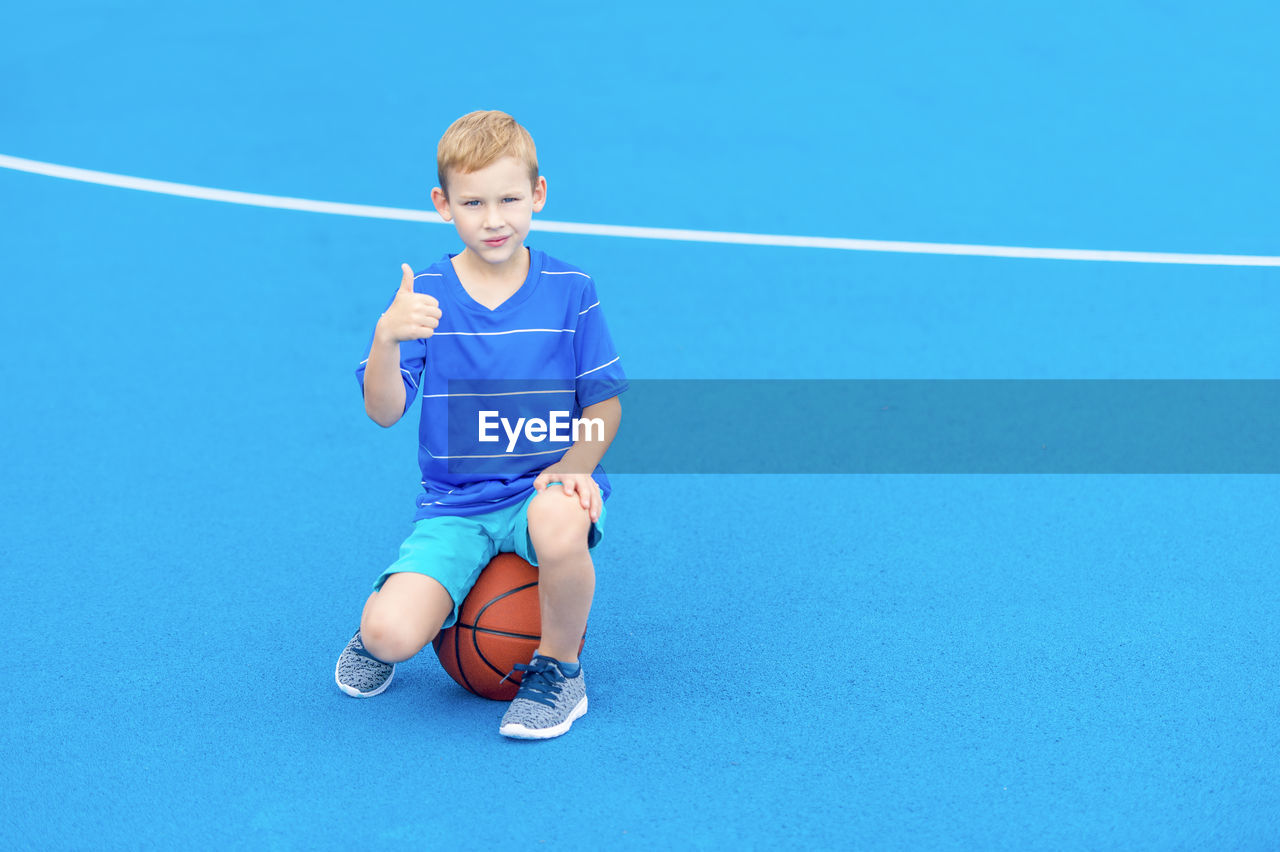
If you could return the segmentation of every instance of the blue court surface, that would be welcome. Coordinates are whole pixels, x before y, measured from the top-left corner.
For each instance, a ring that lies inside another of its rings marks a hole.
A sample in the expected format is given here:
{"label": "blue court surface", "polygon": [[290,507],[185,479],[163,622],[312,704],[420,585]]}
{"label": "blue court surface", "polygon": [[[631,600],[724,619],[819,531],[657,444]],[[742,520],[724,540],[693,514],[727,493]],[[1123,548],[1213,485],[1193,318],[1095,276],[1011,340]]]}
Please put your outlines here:
{"label": "blue court surface", "polygon": [[[522,744],[497,735],[503,705],[464,693],[427,651],[403,665],[385,695],[357,702],[335,689],[332,671],[373,582],[409,530],[417,484],[415,414],[386,431],[365,417],[353,372],[406,261],[419,269],[461,246],[451,226],[182,197],[16,169],[0,167],[0,365],[4,388],[0,626],[0,845],[7,849],[251,848],[1274,849],[1280,846],[1280,483],[1273,474],[786,475],[745,461],[739,473],[618,473],[584,657],[592,710],[559,740]],[[10,7],[0,32],[0,154],[29,161],[260,195],[428,210],[436,141],[452,119],[480,107],[507,110],[532,131],[549,186],[547,221],[774,235],[1272,258],[1280,254],[1275,202],[1280,196],[1280,19],[1271,3],[543,4],[99,3],[55,2]],[[1082,261],[721,243],[535,231],[528,242],[592,273],[631,379],[1280,379],[1280,268],[1274,265]]]}

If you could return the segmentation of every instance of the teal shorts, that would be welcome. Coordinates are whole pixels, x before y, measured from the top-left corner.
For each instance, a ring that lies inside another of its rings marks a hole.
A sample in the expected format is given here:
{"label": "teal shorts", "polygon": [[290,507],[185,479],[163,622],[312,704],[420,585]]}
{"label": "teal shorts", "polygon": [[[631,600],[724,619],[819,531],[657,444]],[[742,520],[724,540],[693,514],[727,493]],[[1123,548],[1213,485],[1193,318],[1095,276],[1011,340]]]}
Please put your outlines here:
{"label": "teal shorts", "polygon": [[[512,552],[536,566],[538,562],[528,531],[527,508],[537,491],[532,490],[524,501],[510,507],[479,515],[426,518],[415,522],[413,531],[400,547],[399,558],[380,575],[373,588],[378,592],[391,574],[403,572],[419,573],[436,579],[449,593],[454,603],[454,608],[442,627],[447,628],[456,623],[460,606],[485,566],[499,552]],[[588,530],[588,548],[594,548],[603,537],[607,509],[603,505],[599,519]]]}

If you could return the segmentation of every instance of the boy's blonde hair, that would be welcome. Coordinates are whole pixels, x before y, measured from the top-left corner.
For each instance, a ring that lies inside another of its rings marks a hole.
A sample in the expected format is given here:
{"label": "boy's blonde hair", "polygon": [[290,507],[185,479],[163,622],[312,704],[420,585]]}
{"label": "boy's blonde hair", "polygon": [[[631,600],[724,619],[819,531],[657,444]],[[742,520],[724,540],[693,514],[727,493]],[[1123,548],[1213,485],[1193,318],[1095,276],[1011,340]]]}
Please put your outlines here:
{"label": "boy's blonde hair", "polygon": [[455,121],[446,131],[440,140],[437,153],[438,178],[440,187],[448,197],[447,178],[450,173],[469,173],[485,168],[503,157],[512,156],[524,163],[529,170],[531,184],[536,184],[539,174],[535,145],[529,132],[505,112],[494,110],[478,110],[463,116]]}

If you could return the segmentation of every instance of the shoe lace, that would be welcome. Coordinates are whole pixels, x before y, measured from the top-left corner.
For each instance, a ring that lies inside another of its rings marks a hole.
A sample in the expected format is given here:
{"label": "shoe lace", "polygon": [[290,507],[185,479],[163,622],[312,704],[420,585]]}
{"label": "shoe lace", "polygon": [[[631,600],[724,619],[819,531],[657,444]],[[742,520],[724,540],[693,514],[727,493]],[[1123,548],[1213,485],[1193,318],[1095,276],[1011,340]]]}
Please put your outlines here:
{"label": "shoe lace", "polygon": [[549,707],[555,707],[555,700],[562,688],[563,677],[559,677],[552,662],[538,661],[532,664],[515,664],[513,669],[503,679],[503,683],[518,671],[523,673],[521,684],[516,697],[542,704]]}

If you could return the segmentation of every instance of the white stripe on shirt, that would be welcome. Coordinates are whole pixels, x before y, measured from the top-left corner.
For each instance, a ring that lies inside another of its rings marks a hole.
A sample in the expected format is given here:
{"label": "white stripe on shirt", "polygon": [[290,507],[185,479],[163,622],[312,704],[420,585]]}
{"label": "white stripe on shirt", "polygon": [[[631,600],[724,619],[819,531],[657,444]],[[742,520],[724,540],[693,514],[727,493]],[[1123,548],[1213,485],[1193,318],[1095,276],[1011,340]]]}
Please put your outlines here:
{"label": "white stripe on shirt", "polygon": [[512,392],[488,393],[425,394],[423,395],[423,399],[432,398],[463,397],[485,397],[508,396],[534,394],[574,394],[576,391],[572,389],[565,389],[563,390],[535,390]]}
{"label": "white stripe on shirt", "polygon": [[[409,371],[402,367],[400,370],[409,380],[412,384],[415,391],[417,390],[418,386],[412,375]],[[360,362],[360,366],[367,366],[368,359],[366,358]]]}
{"label": "white stripe on shirt", "polygon": [[615,356],[615,358],[610,361],[600,365],[577,376],[574,378],[579,378],[608,366],[616,362],[620,359],[620,356]]}
{"label": "white stripe on shirt", "polygon": [[[427,506],[436,505],[444,502],[443,499],[422,504],[423,509]],[[450,494],[454,493],[454,489],[451,489],[442,496],[446,497]],[[424,480],[421,484],[425,489],[429,484]]]}
{"label": "white stripe on shirt", "polygon": [[552,450],[527,453],[503,453],[487,455],[467,455],[437,456],[424,447],[424,450],[431,458],[439,460],[452,459],[479,459],[524,457],[549,454],[564,453],[568,450],[568,447]]}
{"label": "white stripe on shirt", "polygon": [[433,336],[440,336],[444,335],[453,336],[491,336],[533,332],[558,333],[575,333],[577,329],[570,329],[528,328],[494,332],[442,332],[436,331]]}

